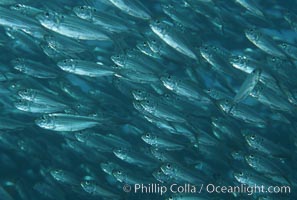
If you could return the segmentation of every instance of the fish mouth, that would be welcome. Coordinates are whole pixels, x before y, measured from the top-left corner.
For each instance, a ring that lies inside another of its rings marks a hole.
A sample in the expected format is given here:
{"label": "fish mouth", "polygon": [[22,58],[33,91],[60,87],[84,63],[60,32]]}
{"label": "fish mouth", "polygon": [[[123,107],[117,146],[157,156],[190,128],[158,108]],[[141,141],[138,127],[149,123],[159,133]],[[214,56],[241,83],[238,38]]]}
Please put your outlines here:
{"label": "fish mouth", "polygon": [[17,102],[13,104],[15,105],[14,106],[18,109],[22,111],[29,111],[28,105],[27,107],[23,102]]}
{"label": "fish mouth", "polygon": [[217,109],[224,112],[224,109],[222,105],[222,99],[217,100],[213,100],[211,97],[211,101],[212,100],[214,104]]}
{"label": "fish mouth", "polygon": [[46,21],[48,21],[48,17],[46,17],[46,13],[42,13],[37,15],[36,14],[35,19],[42,24],[43,23]]}
{"label": "fish mouth", "polygon": [[53,123],[52,124],[52,120],[50,116],[51,115],[43,115],[43,116],[35,120],[36,125],[40,126],[39,127],[47,129],[48,128],[53,128],[55,127]]}
{"label": "fish mouth", "polygon": [[133,101],[133,105],[136,110],[140,110],[138,111],[144,110],[143,106],[142,106],[140,101]]}
{"label": "fish mouth", "polygon": [[125,153],[126,151],[122,149],[114,149],[113,152],[113,154],[117,157],[121,159],[125,159],[126,157]]}
{"label": "fish mouth", "polygon": [[239,173],[235,172],[233,174],[234,178],[238,180],[240,177]]}
{"label": "fish mouth", "polygon": [[50,20],[50,15],[52,15],[48,12],[44,12],[46,13],[42,13],[35,16],[35,18],[40,24],[48,29],[53,29],[57,26],[57,22],[54,22],[57,20],[51,19]]}

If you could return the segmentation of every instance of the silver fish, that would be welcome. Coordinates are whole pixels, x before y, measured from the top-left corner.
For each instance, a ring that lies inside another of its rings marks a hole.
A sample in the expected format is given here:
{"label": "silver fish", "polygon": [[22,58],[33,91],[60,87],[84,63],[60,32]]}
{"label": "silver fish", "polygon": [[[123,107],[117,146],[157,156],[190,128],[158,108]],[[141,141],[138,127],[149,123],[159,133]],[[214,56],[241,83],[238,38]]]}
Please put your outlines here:
{"label": "silver fish", "polygon": [[142,5],[140,1],[136,0],[132,1],[133,0],[109,0],[112,4],[124,12],[131,16],[145,20],[147,20],[151,19],[150,12],[146,9],[144,5]]}
{"label": "silver fish", "polygon": [[73,73],[79,75],[87,76],[91,77],[95,77],[110,76],[114,75],[115,73],[112,68],[104,65],[105,64],[100,64],[82,60],[72,59],[65,59],[65,60],[58,62],[57,65],[63,70],[67,72]]}
{"label": "silver fish", "polygon": [[[71,38],[83,40],[100,40],[98,41],[106,40],[110,40],[110,38],[105,34],[103,30],[90,23],[75,17],[69,16],[64,15],[49,11],[42,14],[37,15],[36,18],[40,23],[43,26],[48,29],[66,36]],[[80,31],[83,30],[85,31]]]}
{"label": "silver fish", "polygon": [[55,131],[79,131],[84,129],[93,127],[101,124],[101,120],[94,117],[83,116],[67,114],[59,113],[54,113],[46,115],[45,115],[35,121],[36,125],[37,125],[42,128]]}

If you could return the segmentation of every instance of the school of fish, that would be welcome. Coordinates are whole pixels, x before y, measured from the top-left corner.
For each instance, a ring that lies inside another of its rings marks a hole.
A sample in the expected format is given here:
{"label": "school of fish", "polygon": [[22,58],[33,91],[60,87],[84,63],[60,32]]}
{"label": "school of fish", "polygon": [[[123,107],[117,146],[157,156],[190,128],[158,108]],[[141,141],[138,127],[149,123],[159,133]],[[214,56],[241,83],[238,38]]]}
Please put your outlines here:
{"label": "school of fish", "polygon": [[[213,200],[297,200],[297,22],[296,1],[232,0],[225,1],[209,0],[91,0],[72,1],[66,0],[34,1],[30,0],[0,0],[0,148],[0,200],[120,200],[124,199]],[[252,193],[229,191],[211,192],[205,188],[210,184],[229,187],[242,185],[249,187],[256,185],[291,188],[289,191],[259,192]],[[202,191],[189,192],[183,191],[179,192],[169,191],[165,193],[136,191],[136,184],[164,186],[189,184],[196,188],[204,187]],[[128,185],[131,191],[124,191]]]}

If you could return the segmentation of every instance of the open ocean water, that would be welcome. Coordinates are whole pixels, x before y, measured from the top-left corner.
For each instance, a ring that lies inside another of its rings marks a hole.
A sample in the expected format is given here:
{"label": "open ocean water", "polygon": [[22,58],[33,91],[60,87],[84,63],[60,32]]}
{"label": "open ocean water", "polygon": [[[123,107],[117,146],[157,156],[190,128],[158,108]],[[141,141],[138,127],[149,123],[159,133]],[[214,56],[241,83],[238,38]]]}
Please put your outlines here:
{"label": "open ocean water", "polygon": [[296,200],[297,171],[297,0],[225,0],[55,0],[45,1],[23,0],[0,0],[0,200],[198,200]]}

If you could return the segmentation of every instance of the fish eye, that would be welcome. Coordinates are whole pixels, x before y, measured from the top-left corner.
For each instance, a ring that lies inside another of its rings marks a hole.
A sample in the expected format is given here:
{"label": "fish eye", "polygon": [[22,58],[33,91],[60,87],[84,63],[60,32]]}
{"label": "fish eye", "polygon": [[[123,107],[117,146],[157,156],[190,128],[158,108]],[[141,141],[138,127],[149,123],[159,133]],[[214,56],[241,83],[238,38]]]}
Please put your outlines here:
{"label": "fish eye", "polygon": [[50,16],[49,12],[46,12],[45,15],[47,18]]}
{"label": "fish eye", "polygon": [[211,91],[210,87],[209,89],[207,89],[208,92],[212,92]]}
{"label": "fish eye", "polygon": [[156,20],[156,23],[159,24],[160,24],[160,20]]}
{"label": "fish eye", "polygon": [[79,7],[81,8],[79,9],[84,10],[84,7],[82,6]]}
{"label": "fish eye", "polygon": [[90,185],[91,184],[89,180],[85,181],[86,186],[87,185]]}
{"label": "fish eye", "polygon": [[119,170],[118,169],[117,174],[122,174],[122,172],[123,171]]}
{"label": "fish eye", "polygon": [[226,98],[225,103],[229,103],[229,100],[227,99]]}
{"label": "fish eye", "polygon": [[167,164],[167,168],[170,169],[171,169],[171,164]]}
{"label": "fish eye", "polygon": [[242,176],[244,175],[243,172],[240,172],[239,175]]}
{"label": "fish eye", "polygon": [[254,135],[253,134],[250,138],[253,140],[254,140],[256,136]]}
{"label": "fish eye", "polygon": [[146,137],[150,137],[150,134],[148,133],[147,132]]}
{"label": "fish eye", "polygon": [[252,154],[248,157],[250,158],[254,158],[254,155]]}
{"label": "fish eye", "polygon": [[159,174],[163,172],[162,171],[160,168],[158,171]]}
{"label": "fish eye", "polygon": [[173,200],[173,197],[171,196],[167,199],[172,200]]}

